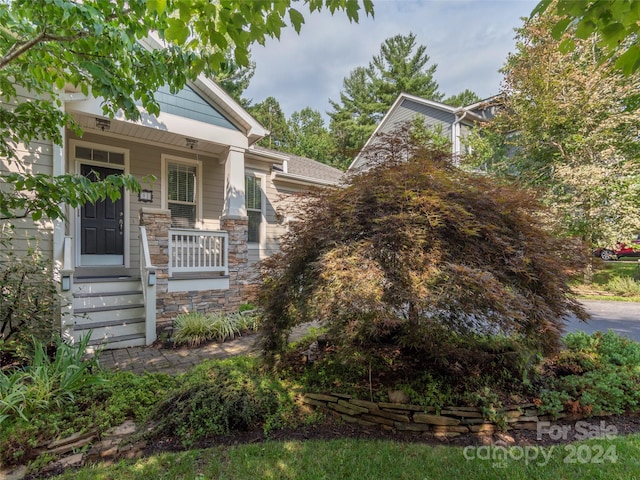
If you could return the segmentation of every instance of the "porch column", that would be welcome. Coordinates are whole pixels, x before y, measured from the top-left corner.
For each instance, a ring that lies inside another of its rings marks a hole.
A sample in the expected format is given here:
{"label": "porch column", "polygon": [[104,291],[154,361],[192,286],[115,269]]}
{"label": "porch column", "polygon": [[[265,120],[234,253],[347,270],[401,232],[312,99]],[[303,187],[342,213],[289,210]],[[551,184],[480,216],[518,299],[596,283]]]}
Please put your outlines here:
{"label": "porch column", "polygon": [[227,309],[236,309],[245,300],[248,274],[248,219],[245,200],[245,184],[244,149],[231,146],[229,150],[225,164],[225,200],[223,214],[220,220],[221,229],[229,233],[228,260],[230,295],[228,299]]}
{"label": "porch column", "polygon": [[246,219],[247,217],[245,198],[244,156],[244,149],[232,146],[229,149],[225,163],[225,193],[224,206],[222,219]]}

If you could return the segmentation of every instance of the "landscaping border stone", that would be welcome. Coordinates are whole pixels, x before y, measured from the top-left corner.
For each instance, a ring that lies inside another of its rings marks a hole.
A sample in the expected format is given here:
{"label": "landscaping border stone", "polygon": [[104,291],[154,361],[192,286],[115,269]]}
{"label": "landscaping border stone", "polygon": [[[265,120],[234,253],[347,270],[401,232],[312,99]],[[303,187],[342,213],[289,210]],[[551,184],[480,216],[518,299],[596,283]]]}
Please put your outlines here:
{"label": "landscaping border stone", "polygon": [[487,410],[480,407],[462,406],[446,406],[436,413],[436,408],[392,402],[376,402],[352,398],[348,395],[332,393],[305,393],[302,397],[302,402],[339,416],[346,422],[371,426],[376,425],[386,430],[432,435],[437,438],[451,438],[467,432],[479,436],[487,436],[501,431],[518,430],[536,430],[540,422],[552,422],[560,420],[579,420],[587,417],[587,415],[560,413],[554,418],[546,414],[541,414],[533,403],[524,403],[520,405],[511,405],[492,411],[491,418],[487,418]]}

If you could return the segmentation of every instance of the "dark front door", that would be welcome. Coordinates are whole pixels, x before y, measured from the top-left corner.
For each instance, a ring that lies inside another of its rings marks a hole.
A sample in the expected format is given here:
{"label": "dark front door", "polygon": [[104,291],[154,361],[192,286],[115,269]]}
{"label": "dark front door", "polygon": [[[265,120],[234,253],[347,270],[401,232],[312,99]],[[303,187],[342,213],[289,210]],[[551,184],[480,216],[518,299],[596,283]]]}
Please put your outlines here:
{"label": "dark front door", "polygon": [[[86,265],[123,265],[124,239],[125,232],[124,217],[124,193],[122,188],[120,198],[114,202],[110,199],[100,200],[93,204],[87,203],[81,209],[81,264]],[[93,181],[104,178],[112,174],[121,174],[122,171],[109,168],[86,165],[81,165],[81,174]]]}

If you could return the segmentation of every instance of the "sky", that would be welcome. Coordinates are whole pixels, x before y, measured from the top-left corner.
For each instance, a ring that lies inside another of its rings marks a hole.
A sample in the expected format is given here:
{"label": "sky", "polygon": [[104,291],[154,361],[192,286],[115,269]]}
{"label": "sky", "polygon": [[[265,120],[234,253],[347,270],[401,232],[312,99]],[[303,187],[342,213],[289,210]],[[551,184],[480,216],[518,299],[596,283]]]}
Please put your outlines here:
{"label": "sky", "polygon": [[375,18],[361,17],[359,23],[350,23],[345,13],[338,12],[333,16],[327,11],[310,13],[301,9],[306,21],[299,36],[290,26],[284,30],[279,40],[268,40],[264,46],[257,45],[252,48],[252,59],[256,64],[255,74],[243,96],[257,103],[272,95],[278,100],[287,118],[295,111],[310,107],[321,112],[326,119],[326,112],[331,111],[329,99],[338,101],[344,78],[356,67],[368,65],[374,55],[378,54],[383,41],[395,35],[415,33],[417,45],[425,45],[430,59],[428,65],[438,64],[434,79],[439,83],[439,90],[449,97],[468,88],[484,99],[498,93],[502,76],[498,71],[504,64],[508,54],[515,49],[514,28],[522,25],[521,17],[529,16],[538,0],[374,0]]}

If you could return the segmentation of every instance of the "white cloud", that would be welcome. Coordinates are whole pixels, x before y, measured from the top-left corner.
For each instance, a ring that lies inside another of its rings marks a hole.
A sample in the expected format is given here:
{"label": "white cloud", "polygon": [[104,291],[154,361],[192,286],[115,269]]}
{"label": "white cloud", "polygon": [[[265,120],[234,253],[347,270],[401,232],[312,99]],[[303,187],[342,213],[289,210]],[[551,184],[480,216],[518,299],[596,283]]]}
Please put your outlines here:
{"label": "white cloud", "polygon": [[339,12],[332,16],[327,12],[305,14],[306,21],[299,36],[290,28],[283,31],[280,41],[267,41],[265,47],[253,47],[252,58],[257,64],[256,73],[245,96],[258,103],[270,95],[277,99],[288,116],[295,111],[309,106],[323,113],[330,110],[328,99],[338,100],[343,80],[355,67],[367,65],[385,39],[398,34],[416,33],[418,44],[426,44],[430,62],[438,65],[435,76],[441,91],[448,95],[456,94],[467,88],[474,91],[482,98],[498,93],[501,76],[498,71],[503,65],[509,52],[514,50],[514,28],[521,25],[520,17],[528,16],[536,4],[536,0],[422,0],[375,0],[375,18],[361,18],[359,23],[350,23],[344,13]]}

